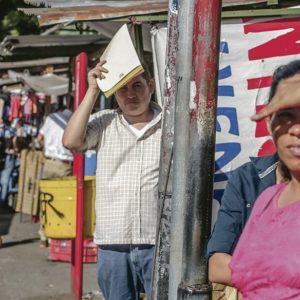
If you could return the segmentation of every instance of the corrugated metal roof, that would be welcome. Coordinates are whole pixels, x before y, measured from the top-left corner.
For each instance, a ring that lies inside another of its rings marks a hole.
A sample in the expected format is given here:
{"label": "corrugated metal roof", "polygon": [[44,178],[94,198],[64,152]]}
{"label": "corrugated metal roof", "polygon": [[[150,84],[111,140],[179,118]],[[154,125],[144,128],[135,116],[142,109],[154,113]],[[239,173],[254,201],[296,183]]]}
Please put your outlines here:
{"label": "corrugated metal roof", "polygon": [[150,0],[136,1],[130,0],[132,1],[100,1],[96,4],[94,0],[93,3],[88,2],[88,4],[83,2],[80,6],[71,6],[67,4],[63,6],[56,6],[53,4],[52,8],[26,8],[18,9],[30,15],[37,15],[40,26],[49,25],[63,22],[76,21],[99,20],[138,15],[146,15],[160,13],[166,13],[168,9],[168,0]]}
{"label": "corrugated metal roof", "polygon": [[[50,25],[59,23],[63,23],[73,21],[81,21],[98,20],[113,19],[123,17],[146,15],[151,15],[159,13],[167,14],[169,1],[167,0],[133,0],[129,1],[123,0],[116,1],[88,0],[71,0],[67,1],[63,0],[23,0],[28,4],[36,6],[42,6],[48,8],[20,8],[25,14],[37,16],[40,26]],[[269,2],[266,0],[222,0],[222,7],[230,7],[257,4],[265,4]]]}
{"label": "corrugated metal roof", "polygon": [[129,6],[138,5],[144,2],[148,2],[150,4],[148,5],[155,4],[164,3],[168,3],[168,0],[152,0],[148,1],[134,0],[117,0],[113,1],[109,0],[108,1],[104,0],[67,0],[69,1],[61,0],[24,0],[24,2],[33,6],[39,6],[50,7],[54,8],[61,7],[92,6],[106,5],[113,6],[123,6],[125,7],[129,5]]}
{"label": "corrugated metal roof", "polygon": [[[25,3],[33,6],[54,8],[55,7],[65,7],[86,6],[90,6],[97,5],[105,3],[108,3],[113,5],[117,5],[122,3],[123,2],[142,2],[139,0],[129,0],[131,1],[115,0],[113,1],[111,0],[67,0],[69,1],[62,0],[24,0]],[[160,0],[151,0],[156,2],[160,2]]]}
{"label": "corrugated metal roof", "polygon": [[[67,0],[69,1],[61,0],[24,0],[25,3],[35,6],[54,7],[67,7],[84,6],[88,6],[99,5],[99,2],[108,2],[108,1],[96,0]],[[249,4],[265,3],[269,1],[265,0],[223,0],[222,3],[223,6],[250,5]],[[110,1],[109,2],[113,3],[130,2],[144,2],[139,0],[127,1],[120,0],[118,1]],[[167,1],[161,1],[157,0],[153,2],[155,2],[159,3],[160,2],[169,2]]]}

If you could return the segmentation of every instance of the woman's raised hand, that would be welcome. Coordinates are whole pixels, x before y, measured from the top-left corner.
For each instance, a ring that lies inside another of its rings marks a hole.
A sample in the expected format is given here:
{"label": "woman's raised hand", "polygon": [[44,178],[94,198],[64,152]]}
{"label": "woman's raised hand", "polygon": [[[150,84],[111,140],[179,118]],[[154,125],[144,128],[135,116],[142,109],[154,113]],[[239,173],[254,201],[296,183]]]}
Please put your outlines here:
{"label": "woman's raised hand", "polygon": [[275,94],[266,107],[251,117],[251,120],[258,121],[264,118],[269,116],[275,112],[290,107],[295,107],[300,106],[300,80],[287,82],[283,80],[279,83]]}

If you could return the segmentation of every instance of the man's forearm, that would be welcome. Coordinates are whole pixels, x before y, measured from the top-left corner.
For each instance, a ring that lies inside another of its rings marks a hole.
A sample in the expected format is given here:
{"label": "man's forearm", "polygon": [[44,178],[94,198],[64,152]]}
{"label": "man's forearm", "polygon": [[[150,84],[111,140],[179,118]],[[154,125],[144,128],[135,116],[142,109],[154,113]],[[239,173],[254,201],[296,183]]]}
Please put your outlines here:
{"label": "man's forearm", "polygon": [[92,110],[100,91],[95,89],[89,88],[86,93],[85,97],[80,105],[73,114],[68,123],[65,129],[63,137],[63,143],[65,147],[71,150],[80,151],[85,151],[87,146],[85,137],[86,135],[87,124]]}
{"label": "man's forearm", "polygon": [[209,259],[209,277],[210,281],[227,285],[232,285],[231,280],[231,271],[229,265],[232,256],[228,254],[224,253],[214,253]]}

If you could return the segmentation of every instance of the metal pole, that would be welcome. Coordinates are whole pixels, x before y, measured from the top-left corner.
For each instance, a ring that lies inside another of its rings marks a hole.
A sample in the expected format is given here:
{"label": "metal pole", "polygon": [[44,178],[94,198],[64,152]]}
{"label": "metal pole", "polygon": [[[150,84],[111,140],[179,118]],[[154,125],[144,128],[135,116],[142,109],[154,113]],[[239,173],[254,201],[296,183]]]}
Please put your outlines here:
{"label": "metal pole", "polygon": [[155,258],[153,270],[151,300],[168,300],[169,274],[170,250],[170,237],[172,190],[172,168],[173,148],[174,126],[175,97],[176,93],[176,66],[177,34],[177,4],[175,0],[170,0],[168,19],[168,25],[166,57],[165,82],[164,91],[164,99],[162,133],[160,165],[159,183],[158,187],[159,195],[159,210],[157,231]]}
{"label": "metal pole", "polygon": [[[74,158],[73,173],[77,179],[76,224],[76,236],[75,240],[76,241],[72,240],[72,261],[71,270],[74,298],[76,300],[80,300],[82,296],[83,274],[83,227],[84,205],[84,154],[75,153]],[[83,52],[79,54],[76,58],[75,65],[75,88],[74,111],[79,106],[84,97],[86,90],[87,66],[87,54]]]}
{"label": "metal pole", "polygon": [[211,289],[208,283],[207,268],[207,262],[205,257],[206,245],[210,232],[214,169],[215,139],[215,132],[217,97],[218,67],[221,12],[221,0],[196,0],[195,7],[193,49],[193,76],[195,85],[193,97],[191,97],[190,114],[190,127],[189,132],[190,136],[188,178],[186,194],[187,200],[183,247],[183,268],[184,270],[182,280],[178,290],[178,299],[196,299],[207,300],[211,299]]}
{"label": "metal pole", "polygon": [[182,278],[182,260],[184,221],[184,213],[186,194],[186,183],[188,179],[188,159],[189,127],[189,113],[190,85],[192,74],[192,52],[193,30],[194,0],[182,0],[178,2],[178,44],[176,68],[177,78],[177,89],[175,105],[174,143],[173,181],[172,182],[173,192],[171,219],[170,265],[169,272],[169,290],[168,299],[173,300],[177,299],[177,290]]}
{"label": "metal pole", "polygon": [[135,45],[136,50],[139,57],[142,61],[144,55],[143,54],[143,42],[142,25],[140,24],[133,24],[134,31]]}

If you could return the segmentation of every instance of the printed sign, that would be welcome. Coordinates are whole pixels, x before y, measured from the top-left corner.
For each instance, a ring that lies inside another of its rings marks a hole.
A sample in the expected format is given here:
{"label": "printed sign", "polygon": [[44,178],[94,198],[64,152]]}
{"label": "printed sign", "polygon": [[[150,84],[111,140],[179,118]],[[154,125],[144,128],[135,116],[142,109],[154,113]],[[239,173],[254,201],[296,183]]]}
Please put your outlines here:
{"label": "printed sign", "polygon": [[[269,90],[273,72],[278,66],[300,58],[300,17],[272,17],[274,18],[237,19],[223,20],[221,28],[220,55],[218,96],[217,122],[216,126],[217,134],[216,144],[215,183],[212,221],[214,222],[221,198],[230,172],[249,160],[251,156],[269,155],[275,152],[275,148],[269,135],[265,121],[257,123],[250,121],[250,116],[264,107],[268,100]],[[161,43],[161,50],[167,43],[167,32],[159,29],[162,38],[156,39],[156,43]],[[154,50],[155,61],[160,62],[165,62],[165,52]],[[159,83],[164,81],[164,70],[156,73]]]}
{"label": "printed sign", "polygon": [[256,123],[249,120],[250,116],[264,107],[267,102],[273,72],[279,66],[300,58],[300,45],[299,41],[300,23],[300,18],[281,17],[277,18],[237,19],[223,21],[221,31],[219,79],[218,96],[217,129],[215,186],[214,199],[220,201],[229,173],[236,168],[249,160],[249,156],[259,156],[273,154],[275,149],[267,129],[265,121]]}

